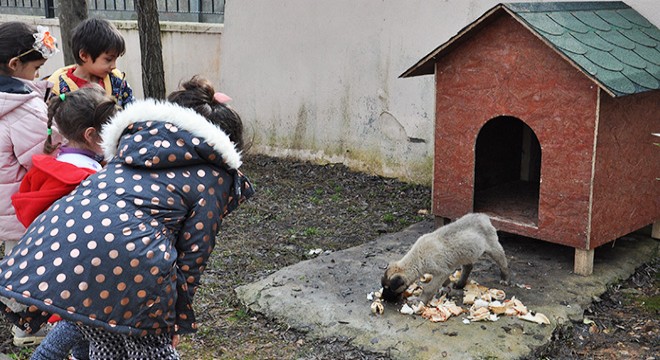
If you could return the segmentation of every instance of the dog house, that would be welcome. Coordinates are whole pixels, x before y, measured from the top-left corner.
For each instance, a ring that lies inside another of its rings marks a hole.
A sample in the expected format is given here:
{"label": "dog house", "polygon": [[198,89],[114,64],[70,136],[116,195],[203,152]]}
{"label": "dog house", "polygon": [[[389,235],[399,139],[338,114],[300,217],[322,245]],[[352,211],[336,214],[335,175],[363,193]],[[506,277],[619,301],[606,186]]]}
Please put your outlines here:
{"label": "dog house", "polygon": [[433,189],[433,213],[437,220],[455,219],[469,212],[488,213],[499,230],[565,245],[575,248],[575,273],[586,275],[592,274],[594,248],[653,223],[653,236],[657,238],[660,231],[660,148],[653,143],[660,142],[653,134],[660,131],[660,30],[637,12],[622,2],[500,3],[427,55],[400,76],[407,77],[434,74],[436,87]]}

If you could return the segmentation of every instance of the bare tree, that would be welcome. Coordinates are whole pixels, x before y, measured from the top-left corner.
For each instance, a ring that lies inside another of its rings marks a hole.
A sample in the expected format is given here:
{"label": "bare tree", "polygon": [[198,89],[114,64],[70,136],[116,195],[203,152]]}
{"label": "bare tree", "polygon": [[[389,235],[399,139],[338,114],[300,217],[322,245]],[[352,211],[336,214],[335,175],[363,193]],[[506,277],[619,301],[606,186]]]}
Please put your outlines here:
{"label": "bare tree", "polygon": [[71,43],[70,45],[71,32],[74,27],[84,20],[88,18],[87,1],[85,0],[59,0],[59,12],[58,16],[62,38],[61,43],[64,60],[65,65],[74,64],[75,60],[73,55],[71,52]]}
{"label": "bare tree", "polygon": [[136,0],[135,4],[138,17],[138,26],[141,52],[142,74],[142,80],[144,92],[144,97],[163,99],[165,98],[165,86],[163,62],[161,36],[158,11],[157,6],[157,0]]}

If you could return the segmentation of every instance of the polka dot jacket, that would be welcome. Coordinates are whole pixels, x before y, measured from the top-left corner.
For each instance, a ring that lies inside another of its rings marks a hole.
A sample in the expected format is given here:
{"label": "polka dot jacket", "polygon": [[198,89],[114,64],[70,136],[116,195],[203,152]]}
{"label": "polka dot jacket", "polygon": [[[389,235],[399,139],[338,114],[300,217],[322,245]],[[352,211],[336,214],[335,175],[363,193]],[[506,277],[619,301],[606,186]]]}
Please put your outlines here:
{"label": "polka dot jacket", "polygon": [[224,132],[193,111],[170,103],[145,100],[136,102],[115,116],[103,130],[104,152],[109,161],[106,168],[84,180],[73,192],[57,201],[31,224],[15,249],[0,262],[0,295],[28,306],[23,312],[13,313],[8,308],[4,311],[13,321],[28,331],[38,329],[52,312],[68,320],[124,334],[138,336],[194,332],[196,328],[192,299],[214,244],[222,219],[254,192],[249,180],[237,170],[241,164],[240,155]]}

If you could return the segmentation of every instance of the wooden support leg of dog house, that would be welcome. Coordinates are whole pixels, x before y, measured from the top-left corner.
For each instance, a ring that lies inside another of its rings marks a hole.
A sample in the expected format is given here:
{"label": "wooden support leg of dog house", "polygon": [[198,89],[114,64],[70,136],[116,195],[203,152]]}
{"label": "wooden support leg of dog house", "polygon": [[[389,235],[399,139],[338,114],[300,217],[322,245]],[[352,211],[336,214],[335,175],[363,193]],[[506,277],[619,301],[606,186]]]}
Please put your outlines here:
{"label": "wooden support leg of dog house", "polygon": [[574,273],[580,275],[585,276],[590,276],[593,272],[593,268],[594,250],[575,249],[574,268]]}
{"label": "wooden support leg of dog house", "polygon": [[451,221],[451,219],[444,217],[439,216],[435,216],[434,219],[434,225],[436,229],[445,225],[449,224]]}
{"label": "wooden support leg of dog house", "polygon": [[652,235],[651,233],[652,238],[656,239],[660,239],[660,220],[659,220],[655,222],[654,221],[652,228]]}

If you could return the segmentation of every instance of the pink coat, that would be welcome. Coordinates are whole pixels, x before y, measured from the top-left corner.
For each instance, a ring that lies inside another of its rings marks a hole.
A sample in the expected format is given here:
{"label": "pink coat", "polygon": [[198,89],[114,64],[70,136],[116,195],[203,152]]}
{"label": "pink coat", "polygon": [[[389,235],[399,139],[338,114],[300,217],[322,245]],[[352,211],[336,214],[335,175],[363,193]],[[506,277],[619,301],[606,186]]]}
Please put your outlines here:
{"label": "pink coat", "polygon": [[[44,99],[46,92],[52,85],[49,81],[27,81],[0,75],[0,200],[0,240],[19,240],[25,230],[22,224],[17,220],[13,206],[9,200],[14,193],[18,192],[21,181],[32,164],[32,156],[43,152],[43,145],[47,135],[47,107]],[[21,91],[21,84],[15,81],[20,80],[31,92]]]}

